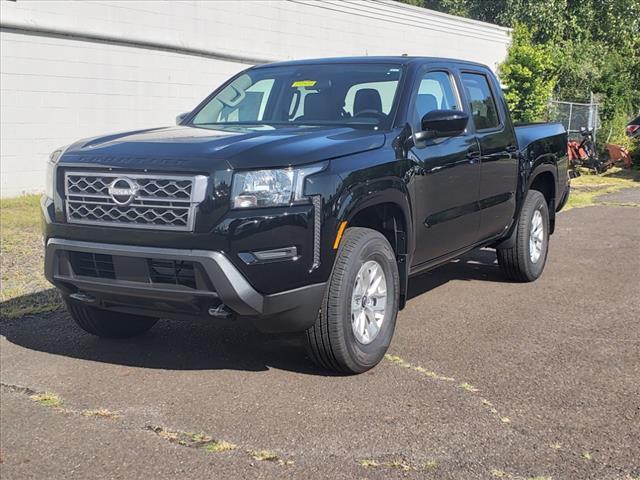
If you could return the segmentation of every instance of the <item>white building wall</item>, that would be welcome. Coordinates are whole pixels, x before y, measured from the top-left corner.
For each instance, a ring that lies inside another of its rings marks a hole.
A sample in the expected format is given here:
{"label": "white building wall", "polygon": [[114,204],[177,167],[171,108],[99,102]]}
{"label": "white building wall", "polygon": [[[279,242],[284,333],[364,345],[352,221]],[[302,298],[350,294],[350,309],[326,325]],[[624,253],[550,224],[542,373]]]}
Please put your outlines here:
{"label": "white building wall", "polygon": [[0,3],[0,111],[1,193],[3,197],[43,190],[44,164],[52,149],[82,138],[111,132],[173,124],[176,115],[192,108],[213,89],[230,76],[254,63],[276,60],[352,55],[416,55],[453,57],[477,61],[495,68],[505,56],[509,41],[509,29],[438,13],[389,1],[370,0],[342,1],[291,0],[269,1],[116,1],[68,2],[20,0]]}

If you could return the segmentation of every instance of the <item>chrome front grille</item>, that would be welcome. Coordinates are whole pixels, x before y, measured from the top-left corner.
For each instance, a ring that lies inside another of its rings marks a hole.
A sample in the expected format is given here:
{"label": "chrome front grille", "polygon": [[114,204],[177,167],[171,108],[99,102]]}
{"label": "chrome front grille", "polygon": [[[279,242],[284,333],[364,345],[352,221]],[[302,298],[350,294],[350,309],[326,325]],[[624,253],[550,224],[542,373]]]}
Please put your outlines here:
{"label": "chrome front grille", "polygon": [[207,178],[201,175],[187,176],[149,174],[123,174],[117,173],[65,171],[65,197],[67,219],[69,223],[109,225],[119,227],[192,231],[195,223],[195,206],[205,198]]}

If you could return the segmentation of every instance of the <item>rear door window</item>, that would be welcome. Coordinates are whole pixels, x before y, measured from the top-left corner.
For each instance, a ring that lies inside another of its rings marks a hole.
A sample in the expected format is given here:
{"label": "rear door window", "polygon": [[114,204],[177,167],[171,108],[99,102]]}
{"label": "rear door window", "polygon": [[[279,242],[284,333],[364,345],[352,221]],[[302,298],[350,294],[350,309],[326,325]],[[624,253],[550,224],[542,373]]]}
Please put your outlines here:
{"label": "rear door window", "polygon": [[471,113],[477,130],[485,130],[498,128],[501,125],[495,100],[486,75],[478,73],[467,73],[462,73],[462,79],[470,104]]}

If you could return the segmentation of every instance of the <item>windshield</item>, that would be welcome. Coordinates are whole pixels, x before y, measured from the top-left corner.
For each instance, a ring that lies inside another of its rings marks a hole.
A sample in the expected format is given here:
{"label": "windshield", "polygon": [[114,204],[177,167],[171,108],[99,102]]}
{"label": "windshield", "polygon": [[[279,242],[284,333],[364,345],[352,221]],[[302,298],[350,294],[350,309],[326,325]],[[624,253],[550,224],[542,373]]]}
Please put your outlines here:
{"label": "windshield", "polygon": [[320,64],[316,65],[281,66],[251,69],[239,75],[209,100],[197,113],[191,123],[196,126],[241,126],[247,128],[276,128],[282,126],[305,125],[347,125],[375,129],[389,127],[402,68],[392,64]]}

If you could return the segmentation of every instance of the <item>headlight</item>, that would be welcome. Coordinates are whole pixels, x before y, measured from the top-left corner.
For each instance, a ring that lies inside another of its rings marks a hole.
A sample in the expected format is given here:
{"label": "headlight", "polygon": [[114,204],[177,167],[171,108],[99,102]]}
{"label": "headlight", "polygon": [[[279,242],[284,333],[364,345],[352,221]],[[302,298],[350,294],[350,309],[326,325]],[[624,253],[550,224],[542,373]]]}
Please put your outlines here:
{"label": "headlight", "polygon": [[53,200],[54,197],[56,183],[55,174],[55,169],[60,157],[66,149],[65,147],[54,150],[50,155],[46,165],[45,180],[45,195]]}
{"label": "headlight", "polygon": [[232,208],[249,208],[283,206],[308,201],[304,196],[304,185],[307,177],[324,169],[325,164],[300,168],[276,169],[236,172],[233,178],[231,201]]}

